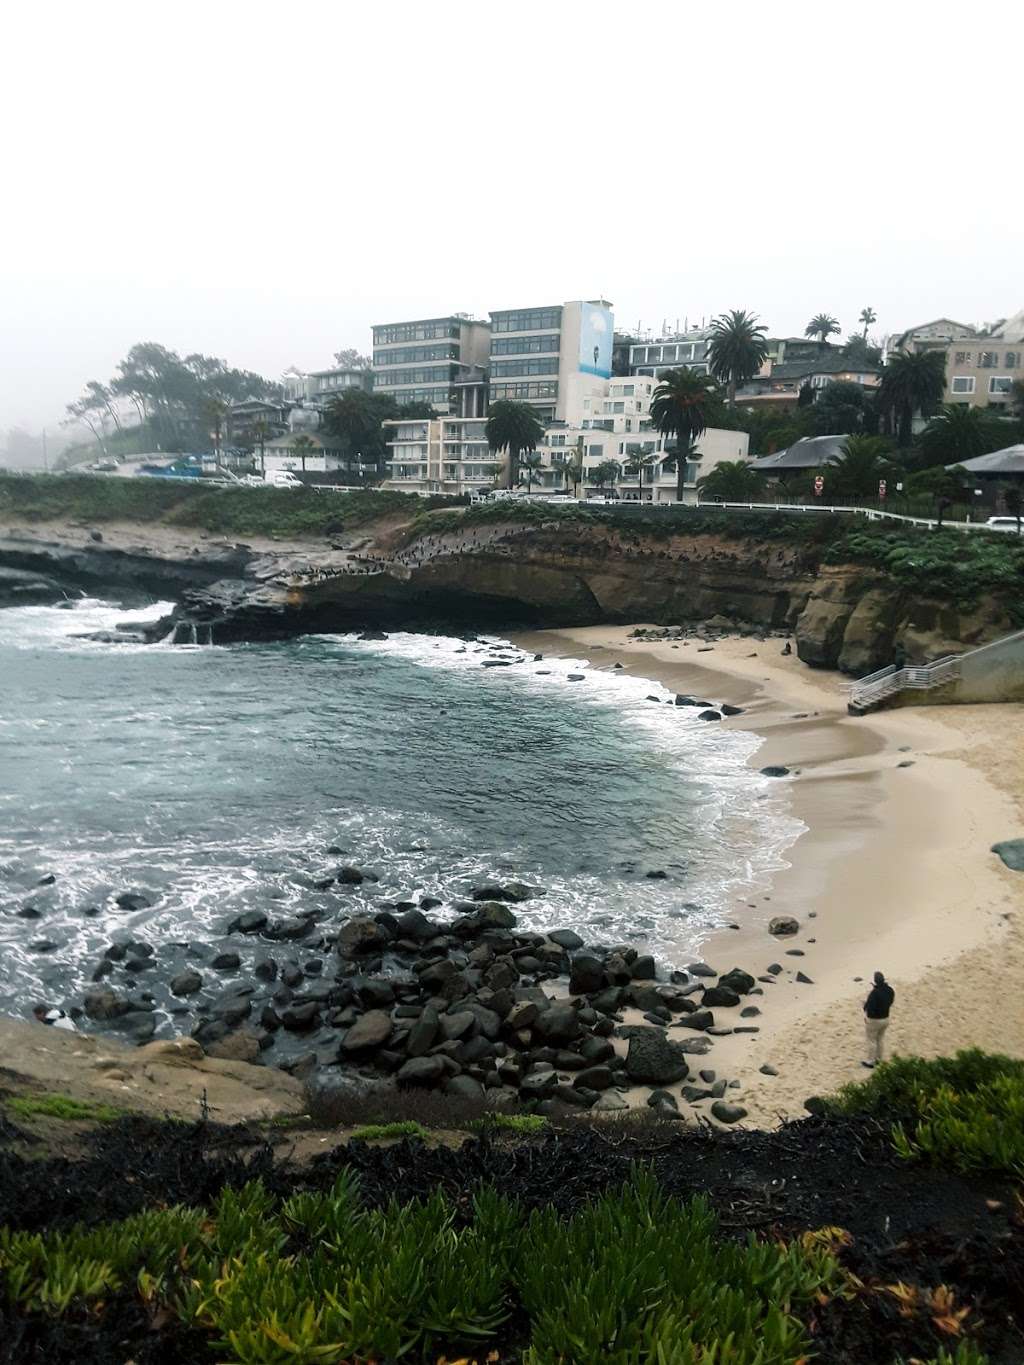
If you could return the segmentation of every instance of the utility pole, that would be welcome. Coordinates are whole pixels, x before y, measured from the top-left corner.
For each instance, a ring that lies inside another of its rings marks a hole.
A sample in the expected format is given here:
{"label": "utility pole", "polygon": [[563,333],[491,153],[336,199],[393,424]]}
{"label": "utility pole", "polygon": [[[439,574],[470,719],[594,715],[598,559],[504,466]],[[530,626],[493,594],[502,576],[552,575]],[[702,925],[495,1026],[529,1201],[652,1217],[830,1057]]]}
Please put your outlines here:
{"label": "utility pole", "polygon": [[48,460],[47,439],[47,435],[45,427],[42,430],[42,451],[44,472],[48,472]]}

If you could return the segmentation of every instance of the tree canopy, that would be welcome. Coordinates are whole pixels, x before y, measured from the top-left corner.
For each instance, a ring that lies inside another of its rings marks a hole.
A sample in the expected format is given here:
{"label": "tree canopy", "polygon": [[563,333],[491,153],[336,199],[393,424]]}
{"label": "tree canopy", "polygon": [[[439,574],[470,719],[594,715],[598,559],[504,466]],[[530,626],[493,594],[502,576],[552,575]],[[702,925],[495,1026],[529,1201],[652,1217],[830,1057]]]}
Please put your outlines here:
{"label": "tree canopy", "polygon": [[655,427],[665,436],[675,435],[678,447],[676,454],[663,461],[666,467],[671,463],[675,463],[677,478],[676,493],[677,501],[682,503],[685,481],[685,453],[707,428],[709,411],[717,399],[717,391],[707,377],[687,368],[670,370],[662,375],[651,401],[650,416]]}
{"label": "tree canopy", "polygon": [[826,313],[819,313],[810,320],[805,329],[805,336],[819,338],[823,346],[827,343],[829,336],[840,333],[840,326],[837,319]]}
{"label": "tree canopy", "polygon": [[930,417],[941,402],[945,387],[945,354],[941,351],[927,351],[919,353],[901,352],[892,357],[884,368],[879,393],[880,406],[896,423],[898,444],[904,448],[910,445],[913,433],[912,423],[915,411],[919,411],[924,417]]}
{"label": "tree canopy", "polygon": [[920,448],[926,464],[958,464],[964,461],[1002,448],[1011,443],[1010,433],[1004,420],[991,414],[984,409],[947,403],[930,420],[920,436]]}
{"label": "tree canopy", "polygon": [[851,435],[843,444],[839,458],[820,472],[825,479],[830,498],[870,499],[879,497],[879,482],[888,476],[892,468],[889,456],[889,444],[882,438],[863,435]]}
{"label": "tree canopy", "polygon": [[727,387],[729,406],[735,405],[736,388],[757,373],[767,357],[768,351],[765,331],[756,314],[740,310],[732,310],[716,317],[710,325],[711,337],[708,343],[707,352],[710,374]]}
{"label": "tree canopy", "polygon": [[720,461],[710,472],[698,479],[697,486],[705,500],[711,499],[726,502],[746,502],[755,498],[764,490],[765,480],[763,473],[744,460]]}
{"label": "tree canopy", "polygon": [[507,487],[514,488],[518,481],[518,467],[520,458],[525,452],[534,450],[542,439],[544,429],[536,410],[528,404],[509,400],[499,400],[490,404],[486,427],[486,434],[490,450],[496,453],[506,451],[508,456]]}

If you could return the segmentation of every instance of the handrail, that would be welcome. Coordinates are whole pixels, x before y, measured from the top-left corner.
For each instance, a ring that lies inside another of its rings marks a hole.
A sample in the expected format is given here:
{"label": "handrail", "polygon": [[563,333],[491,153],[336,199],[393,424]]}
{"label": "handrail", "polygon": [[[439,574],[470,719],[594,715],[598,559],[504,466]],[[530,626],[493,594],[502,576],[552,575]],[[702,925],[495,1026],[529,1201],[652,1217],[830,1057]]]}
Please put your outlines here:
{"label": "handrail", "polygon": [[[935,527],[940,524],[937,519],[908,516],[875,508],[870,508],[851,505],[823,504],[798,504],[747,502],[720,502],[702,501],[697,504],[702,509],[720,507],[724,509],[846,514],[863,516],[869,520],[890,520],[913,525]],[[983,522],[964,522],[944,520],[941,526],[966,531],[991,529]]]}

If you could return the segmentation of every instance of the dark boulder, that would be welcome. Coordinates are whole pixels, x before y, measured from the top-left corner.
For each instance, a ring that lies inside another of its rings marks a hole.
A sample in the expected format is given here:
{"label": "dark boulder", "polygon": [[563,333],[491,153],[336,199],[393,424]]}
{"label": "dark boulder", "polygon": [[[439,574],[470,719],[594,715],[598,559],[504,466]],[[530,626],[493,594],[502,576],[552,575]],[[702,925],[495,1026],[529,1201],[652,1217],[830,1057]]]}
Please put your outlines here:
{"label": "dark boulder", "polygon": [[176,996],[183,997],[194,994],[201,989],[203,982],[202,976],[193,969],[187,969],[171,978],[169,985],[171,993]]}
{"label": "dark boulder", "polygon": [[760,770],[761,774],[768,777],[779,778],[789,775],[790,771],[788,767],[781,765],[768,765]]}
{"label": "dark boulder", "polygon": [[723,1100],[716,1100],[711,1107],[711,1113],[713,1117],[723,1124],[733,1124],[745,1118],[748,1112],[743,1106],[731,1104]]}
{"label": "dark boulder", "polygon": [[718,985],[707,988],[704,992],[701,1003],[706,1007],[732,1007],[740,1004],[740,996],[736,991],[727,986]]}
{"label": "dark boulder", "polygon": [[541,1013],[533,1026],[536,1034],[548,1043],[570,1042],[579,1037],[582,1029],[577,1013],[570,1005],[553,1004]]}
{"label": "dark boulder", "polygon": [[718,979],[718,986],[727,988],[741,995],[749,993],[755,988],[755,977],[739,968],[733,968]]}
{"label": "dark boulder", "polygon": [[319,1022],[319,1005],[315,1002],[306,1002],[288,1006],[281,1013],[281,1023],[286,1030],[298,1032],[309,1030]]}
{"label": "dark boulder", "polygon": [[569,990],[572,995],[587,995],[600,991],[605,983],[605,968],[601,959],[589,954],[578,954],[572,958],[570,968]]}
{"label": "dark boulder", "polygon": [[210,961],[210,967],[215,970],[229,971],[238,969],[240,965],[240,957],[238,953],[233,951],[227,951],[218,954]]}
{"label": "dark boulder", "polygon": [[397,1073],[398,1084],[405,1086],[429,1086],[435,1084],[445,1073],[446,1069],[440,1055],[415,1057],[405,1062]]}
{"label": "dark boulder", "polygon": [[674,1025],[674,1027],[684,1027],[698,1031],[702,1031],[714,1025],[714,1017],[710,1009],[699,1009],[691,1013],[687,1014]]}
{"label": "dark boulder", "polygon": [[799,921],[793,916],[778,916],[771,919],[768,927],[769,933],[775,936],[788,936],[798,933],[800,928]]}
{"label": "dark boulder", "polygon": [[260,932],[268,922],[268,916],[260,911],[255,910],[245,912],[229,922],[226,928],[226,933],[238,932],[247,934]]}
{"label": "dark boulder", "polygon": [[439,1018],[436,1010],[428,1006],[410,1027],[406,1043],[406,1051],[409,1057],[413,1058],[425,1055],[433,1045],[439,1033]]}
{"label": "dark boulder", "polygon": [[515,881],[501,884],[490,884],[473,888],[470,894],[473,901],[502,901],[514,903],[520,903],[535,897],[538,893],[538,889],[521,882]]}
{"label": "dark boulder", "polygon": [[337,938],[338,951],[343,954],[350,955],[380,951],[390,942],[391,937],[384,927],[368,916],[357,916],[346,921],[340,928]]}
{"label": "dark boulder", "polygon": [[392,1024],[389,1014],[384,1010],[369,1010],[358,1019],[347,1032],[341,1043],[342,1052],[348,1054],[364,1051],[383,1046],[392,1035]]}
{"label": "dark boulder", "polygon": [[127,1014],[131,1008],[130,1003],[110,988],[104,987],[97,990],[89,991],[85,994],[83,1005],[86,1014],[89,1018],[99,1021],[109,1021]]}
{"label": "dark boulder", "polygon": [[699,719],[705,721],[719,721],[723,718],[718,710],[706,710],[700,712],[698,716]]}
{"label": "dark boulder", "polygon": [[139,891],[125,891],[115,897],[115,905],[119,908],[131,912],[151,907],[153,903],[149,896]]}
{"label": "dark boulder", "polygon": [[657,1084],[667,1084],[685,1079],[688,1073],[688,1065],[678,1045],[668,1040],[663,1032],[656,1027],[636,1026],[630,1030],[628,1049],[625,1066],[626,1073],[632,1080]]}
{"label": "dark boulder", "polygon": [[547,935],[548,939],[557,946],[568,951],[573,951],[583,947],[584,941],[576,932],[570,929],[556,929]]}

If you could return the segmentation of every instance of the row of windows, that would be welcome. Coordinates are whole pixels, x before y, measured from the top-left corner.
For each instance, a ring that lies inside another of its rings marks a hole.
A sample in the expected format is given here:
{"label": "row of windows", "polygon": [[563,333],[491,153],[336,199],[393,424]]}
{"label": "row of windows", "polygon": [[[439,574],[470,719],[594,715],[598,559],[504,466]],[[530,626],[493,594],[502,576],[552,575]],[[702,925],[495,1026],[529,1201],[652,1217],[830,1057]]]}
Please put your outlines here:
{"label": "row of windows", "polygon": [[521,383],[491,384],[491,401],[511,399],[517,401],[536,399],[557,399],[558,387],[557,381],[535,381]]}
{"label": "row of windows", "polygon": [[439,387],[422,386],[411,388],[385,390],[400,406],[415,403],[428,403],[434,406],[447,405],[450,400],[450,391],[447,386]]}
{"label": "row of windows", "polygon": [[532,332],[561,328],[562,307],[551,307],[538,309],[501,312],[491,314],[493,332]]}
{"label": "row of windows", "polygon": [[[990,369],[999,368],[999,353],[994,351],[980,351],[978,355],[977,364],[979,368]],[[1022,353],[1018,351],[1006,351],[1002,367],[1010,369],[1018,368],[1021,364]],[[973,353],[969,351],[957,351],[954,356],[954,363],[958,365],[971,364]]]}
{"label": "row of windows", "polygon": [[[988,391],[989,395],[1006,395],[1010,393],[1013,381],[1010,376],[994,376],[989,378]],[[976,381],[974,376],[954,376],[951,381],[951,392],[955,394],[974,394]]]}
{"label": "row of windows", "polygon": [[375,388],[379,389],[400,384],[438,384],[455,376],[451,366],[447,363],[429,368],[403,369],[378,373],[375,377]]}
{"label": "row of windows", "polygon": [[374,346],[406,342],[440,340],[448,338],[458,339],[460,335],[460,325],[447,319],[425,321],[424,322],[374,326],[373,331]]}
{"label": "row of windows", "polygon": [[491,379],[535,375],[557,375],[559,367],[559,361],[557,357],[549,358],[535,358],[516,360],[494,361],[491,366]]}
{"label": "row of windows", "polygon": [[703,358],[705,354],[707,343],[702,341],[693,343],[667,344],[652,346],[635,346],[631,348],[630,356],[631,364],[656,363],[675,363]]}
{"label": "row of windows", "polygon": [[493,338],[491,344],[491,356],[505,355],[558,352],[560,345],[560,334],[554,335],[550,334],[517,337]]}
{"label": "row of windows", "polygon": [[386,366],[431,361],[456,361],[460,358],[458,348],[449,344],[423,347],[409,347],[388,351],[375,351],[373,359],[374,366]]}

